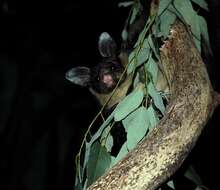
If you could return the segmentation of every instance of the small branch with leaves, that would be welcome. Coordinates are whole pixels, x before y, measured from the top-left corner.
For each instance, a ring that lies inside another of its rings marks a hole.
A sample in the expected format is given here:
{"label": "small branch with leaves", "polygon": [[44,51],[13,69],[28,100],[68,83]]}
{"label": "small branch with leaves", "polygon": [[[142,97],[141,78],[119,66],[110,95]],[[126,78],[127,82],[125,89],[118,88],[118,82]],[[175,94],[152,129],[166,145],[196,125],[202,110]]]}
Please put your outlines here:
{"label": "small branch with leaves", "polygon": [[[149,16],[143,29],[140,33],[133,50],[128,56],[125,68],[117,84],[100,111],[90,125],[76,159],[77,171],[75,183],[75,189],[104,190],[128,189],[139,190],[154,190],[158,188],[176,172],[193,148],[203,128],[212,114],[220,99],[218,94],[212,88],[206,68],[201,57],[201,38],[203,38],[207,48],[211,52],[206,22],[193,7],[194,3],[201,8],[207,10],[207,5],[204,0],[162,0],[160,1],[152,0],[151,3]],[[103,119],[103,123],[95,134],[90,138],[86,137],[94,123],[99,116],[103,117],[102,113],[105,107],[108,107],[115,95],[122,94],[116,107],[107,119]],[[115,143],[110,130],[120,121],[126,133],[126,140],[121,146],[119,151],[116,156],[112,154],[112,148]],[[121,3],[120,6],[132,6],[129,19],[126,24],[131,26],[137,15],[140,15],[138,11],[143,11],[139,1]],[[118,88],[121,84],[121,80],[126,77],[126,91],[122,93]],[[198,188],[205,189],[200,180],[194,180]],[[195,175],[195,171],[191,168],[186,172],[186,177],[191,178],[189,174],[190,173]],[[172,180],[167,183],[171,188],[175,189],[175,185]],[[126,40],[126,29],[122,34],[124,40]],[[82,155],[83,146],[85,151],[84,155]]]}

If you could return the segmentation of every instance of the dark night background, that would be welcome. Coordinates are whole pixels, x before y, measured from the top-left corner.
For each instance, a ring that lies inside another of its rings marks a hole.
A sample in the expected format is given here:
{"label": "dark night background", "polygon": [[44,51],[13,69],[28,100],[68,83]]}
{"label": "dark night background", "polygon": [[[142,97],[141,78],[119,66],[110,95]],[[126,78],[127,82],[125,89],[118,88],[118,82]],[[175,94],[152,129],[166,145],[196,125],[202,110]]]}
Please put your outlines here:
{"label": "dark night background", "polygon": [[[66,71],[75,66],[82,65],[91,66],[97,63],[99,59],[97,44],[98,37],[101,32],[108,31],[120,44],[120,34],[129,9],[123,8],[118,9],[116,0],[76,1],[71,0],[57,1],[26,1],[16,2],[12,0],[0,0],[0,108],[0,190],[40,190],[57,189],[72,190],[74,185],[74,158],[86,128],[98,109],[97,102],[87,90],[73,85],[64,78]],[[219,163],[218,147],[220,114],[218,109],[204,131],[196,147],[189,158],[195,165],[206,185],[212,190],[219,190],[217,174]],[[206,16],[208,20],[212,47],[214,51],[214,57],[209,64],[212,80],[216,90],[220,91],[218,68],[220,49],[220,23],[218,19],[220,7],[218,0],[210,0],[211,13]]]}

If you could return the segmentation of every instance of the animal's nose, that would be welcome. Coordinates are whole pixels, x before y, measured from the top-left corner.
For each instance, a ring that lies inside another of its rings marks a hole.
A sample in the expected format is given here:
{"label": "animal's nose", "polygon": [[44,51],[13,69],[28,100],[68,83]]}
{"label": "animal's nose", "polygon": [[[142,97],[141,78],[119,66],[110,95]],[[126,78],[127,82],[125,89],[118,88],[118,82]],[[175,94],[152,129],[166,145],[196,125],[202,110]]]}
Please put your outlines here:
{"label": "animal's nose", "polygon": [[103,82],[109,87],[113,85],[113,80],[111,75],[109,74],[107,74],[103,76]]}

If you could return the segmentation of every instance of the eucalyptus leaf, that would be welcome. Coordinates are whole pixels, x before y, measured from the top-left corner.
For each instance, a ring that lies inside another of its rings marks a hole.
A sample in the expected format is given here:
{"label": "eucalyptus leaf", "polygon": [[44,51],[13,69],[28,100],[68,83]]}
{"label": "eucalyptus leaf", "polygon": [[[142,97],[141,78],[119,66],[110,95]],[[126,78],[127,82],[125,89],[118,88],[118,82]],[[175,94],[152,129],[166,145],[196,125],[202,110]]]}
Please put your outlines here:
{"label": "eucalyptus leaf", "polygon": [[105,128],[102,134],[100,139],[101,145],[106,147],[107,151],[107,152],[111,152],[111,150],[113,146],[113,138],[111,134],[110,135],[111,125],[109,125],[109,126]]}
{"label": "eucalyptus leaf", "polygon": [[92,137],[90,141],[91,142],[86,142],[85,145],[85,151],[84,160],[83,164],[82,175],[84,175],[85,169],[87,165],[89,157],[90,157],[90,150],[92,145],[101,135],[104,129],[106,128],[113,118],[114,115],[114,111],[113,111],[103,124],[101,126],[98,130]]}
{"label": "eucalyptus leaf", "polygon": [[143,43],[142,45],[141,43],[141,48],[139,52],[138,53],[138,57],[137,55],[138,59],[138,64],[137,66],[141,65],[143,63],[147,60],[149,56],[150,46],[149,42],[146,38]]}
{"label": "eucalyptus leaf", "polygon": [[118,7],[126,7],[130,6],[134,4],[134,1],[124,1],[126,2],[122,2],[118,3]]}
{"label": "eucalyptus leaf", "polygon": [[158,12],[159,17],[168,7],[171,3],[173,1],[171,0],[160,0],[158,11]]}
{"label": "eucalyptus leaf", "polygon": [[131,150],[142,140],[146,133],[149,127],[150,123],[148,117],[148,113],[146,108],[142,106],[142,107],[139,108],[126,117],[122,122],[127,133],[127,147],[129,151]]}
{"label": "eucalyptus leaf", "polygon": [[[174,4],[170,4],[168,8],[168,12],[169,11],[173,13],[181,20],[183,19],[183,17],[181,14],[176,8]],[[183,20],[183,21],[184,21],[185,20]]]}
{"label": "eucalyptus leaf", "polygon": [[176,19],[176,15],[172,12],[168,10],[167,10],[162,13],[164,14],[161,14],[160,19],[160,29],[161,33],[165,40],[166,37],[167,38],[170,32],[171,25],[173,24]]}
{"label": "eucalyptus leaf", "polygon": [[148,35],[148,39],[147,37],[148,43],[150,47],[153,51],[155,56],[158,60],[160,60],[160,56],[158,50],[155,46],[155,43],[152,38],[152,35]]}
{"label": "eucalyptus leaf", "polygon": [[161,31],[160,30],[160,17],[157,17],[155,23],[153,27],[154,28],[152,32],[153,35],[157,38],[161,38],[163,35]]}
{"label": "eucalyptus leaf", "polygon": [[122,36],[121,34],[123,41],[126,41],[128,37],[128,33],[126,29],[125,28],[122,32]]}
{"label": "eucalyptus leaf", "polygon": [[129,64],[127,72],[127,74],[130,74],[132,72],[138,67],[146,61],[149,57],[150,50],[150,46],[148,41],[149,40],[145,39],[142,45],[142,43],[139,44],[140,48],[138,47],[136,47],[129,56]]}
{"label": "eucalyptus leaf", "polygon": [[107,137],[106,141],[105,146],[107,150],[107,152],[111,152],[113,145],[113,138],[111,134],[110,133]]}
{"label": "eucalyptus leaf", "polygon": [[211,49],[209,37],[208,28],[206,21],[202,16],[197,16],[198,21],[200,28],[201,34],[205,42],[206,46],[207,47],[209,52],[212,54],[212,50]]}
{"label": "eucalyptus leaf", "polygon": [[87,170],[88,186],[92,184],[97,178],[104,174],[105,171],[110,167],[111,161],[111,157],[109,153],[107,152],[105,147],[102,147],[98,141],[97,141],[92,145],[89,159],[88,164]]}
{"label": "eucalyptus leaf", "polygon": [[137,71],[137,73],[134,80],[133,85],[134,88],[137,87],[137,86],[140,82],[140,75]]}
{"label": "eucalyptus leaf", "polygon": [[136,50],[135,48],[130,54],[128,60],[129,66],[128,64],[127,73],[128,75],[135,71],[136,65],[137,63]]}
{"label": "eucalyptus leaf", "polygon": [[193,21],[191,22],[192,26],[191,27],[193,35],[193,38],[196,46],[200,53],[201,53],[201,29],[199,21],[199,16],[196,14],[194,17]]}
{"label": "eucalyptus leaf", "polygon": [[111,167],[115,165],[117,163],[123,158],[125,157],[125,156],[128,152],[127,143],[125,142],[122,146],[117,156],[115,157],[117,158],[111,157]]}
{"label": "eucalyptus leaf", "polygon": [[80,164],[80,160],[77,158],[79,157],[75,158],[76,171],[75,180],[75,186],[77,182],[78,179],[81,183],[82,179],[81,175],[82,171],[82,168]]}
{"label": "eucalyptus leaf", "polygon": [[165,107],[163,103],[162,97],[161,96],[157,91],[154,86],[152,82],[149,82],[147,86],[147,89],[149,94],[152,98],[155,105],[161,112],[162,113],[164,113],[165,109]]}
{"label": "eucalyptus leaf", "polygon": [[87,189],[88,179],[87,177],[84,184],[83,190],[86,190]]}
{"label": "eucalyptus leaf", "polygon": [[131,17],[129,23],[130,24],[132,24],[134,21],[139,12],[139,7],[137,6],[135,6],[132,11]]}
{"label": "eucalyptus leaf", "polygon": [[[146,30],[147,24],[142,31],[140,33],[136,42],[134,46],[135,48],[140,45],[145,37],[146,33]],[[148,21],[149,23],[149,20]]]}
{"label": "eucalyptus leaf", "polygon": [[100,137],[104,129],[107,127],[114,117],[114,113],[115,115],[114,110],[108,117],[105,121],[100,127],[97,132],[93,135],[89,143],[92,144]]}
{"label": "eucalyptus leaf", "polygon": [[156,126],[159,121],[159,119],[155,112],[155,111],[152,106],[153,105],[149,106],[149,108],[147,109],[149,121],[150,123],[149,129],[151,130]]}
{"label": "eucalyptus leaf", "polygon": [[86,142],[85,143],[85,152],[83,164],[82,172],[82,176],[84,176],[85,169],[88,163],[89,158],[90,154],[91,145],[93,144]]}
{"label": "eucalyptus leaf", "polygon": [[171,180],[167,182],[167,184],[170,188],[175,189],[174,183],[173,180]]}
{"label": "eucalyptus leaf", "polygon": [[206,1],[204,0],[190,0],[200,6],[202,8],[206,10],[206,11],[210,10],[208,8],[208,5]]}
{"label": "eucalyptus leaf", "polygon": [[195,170],[191,165],[187,170],[184,175],[185,177],[193,182],[198,186],[201,186],[202,184],[201,178],[199,176]]}
{"label": "eucalyptus leaf", "polygon": [[115,121],[120,121],[125,118],[128,114],[135,110],[141,103],[143,99],[144,95],[144,94],[142,90],[143,89],[139,89],[139,90],[134,91],[125,97],[117,106],[114,111],[115,112],[114,117]]}
{"label": "eucalyptus leaf", "polygon": [[196,13],[195,12],[190,1],[191,0],[174,0],[173,4],[174,6],[184,19],[186,22],[187,23],[191,25],[192,24],[190,24]]}
{"label": "eucalyptus leaf", "polygon": [[201,52],[201,47],[200,40],[201,42],[200,31],[200,27],[197,18],[197,14],[194,10],[190,1],[191,0],[174,0],[174,3],[173,3],[175,7],[181,15],[182,18],[181,19],[183,18],[186,23],[190,25],[194,40],[196,46],[199,51]]}
{"label": "eucalyptus leaf", "polygon": [[154,59],[153,60],[152,56],[150,56],[148,61],[145,65],[145,68],[150,74],[152,78],[153,84],[157,85],[156,84],[157,80],[158,66]]}
{"label": "eucalyptus leaf", "polygon": [[73,189],[78,190],[83,190],[82,183],[81,184],[78,178],[76,178],[75,181],[75,188]]}

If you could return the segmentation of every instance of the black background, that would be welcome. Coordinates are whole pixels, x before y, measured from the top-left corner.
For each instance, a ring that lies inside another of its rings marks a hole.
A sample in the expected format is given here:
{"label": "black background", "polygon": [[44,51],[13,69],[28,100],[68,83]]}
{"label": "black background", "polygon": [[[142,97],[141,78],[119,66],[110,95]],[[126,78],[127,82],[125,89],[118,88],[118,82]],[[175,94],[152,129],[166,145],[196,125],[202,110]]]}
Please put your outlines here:
{"label": "black background", "polygon": [[[14,190],[18,189],[29,190],[63,189],[67,190],[74,188],[74,158],[86,128],[98,110],[97,102],[91,94],[85,89],[75,86],[64,78],[66,71],[75,66],[81,65],[92,66],[96,64],[100,58],[98,53],[97,44],[98,37],[101,32],[108,31],[120,44],[120,34],[129,9],[117,8],[117,0],[75,1],[46,1],[40,0],[15,2],[11,0],[0,1],[1,16],[0,21],[0,190]],[[219,109],[218,109],[204,131],[196,147],[189,158],[195,165],[206,185],[212,190],[219,190],[217,170],[219,159],[218,152],[219,126]],[[218,68],[220,49],[220,23],[218,19],[220,8],[220,2],[213,0],[209,2],[211,11],[206,17],[208,21],[212,46],[214,53],[214,57],[209,64],[212,81],[216,89],[220,92]]]}

